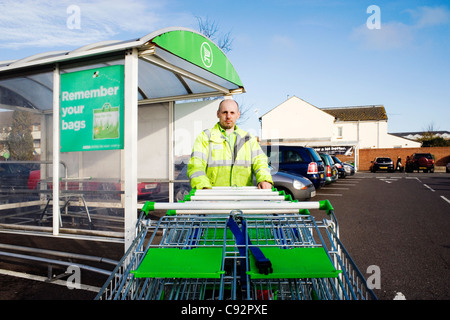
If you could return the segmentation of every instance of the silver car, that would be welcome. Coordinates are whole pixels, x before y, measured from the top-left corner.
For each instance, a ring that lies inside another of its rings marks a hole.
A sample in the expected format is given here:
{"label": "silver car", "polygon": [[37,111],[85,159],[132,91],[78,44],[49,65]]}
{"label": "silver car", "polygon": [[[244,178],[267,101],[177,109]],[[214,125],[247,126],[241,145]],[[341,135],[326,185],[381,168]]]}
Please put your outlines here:
{"label": "silver car", "polygon": [[[271,173],[275,188],[279,191],[284,191],[287,195],[291,195],[293,200],[304,201],[311,199],[316,195],[316,190],[312,182],[308,179],[300,175],[275,170],[275,169],[271,167]],[[175,200],[178,201],[183,200],[186,194],[188,194],[191,189],[190,182],[185,182],[183,183],[175,184]],[[187,166],[184,167],[176,179],[179,180],[188,180],[187,175]],[[254,181],[256,183],[255,178]]]}
{"label": "silver car", "polygon": [[350,176],[355,174],[355,170],[354,166],[348,163],[345,163],[344,161],[343,165],[346,173],[346,176]]}
{"label": "silver car", "polygon": [[285,193],[291,195],[293,200],[304,201],[308,200],[312,198],[316,195],[316,190],[312,182],[308,179],[300,175],[285,172],[281,171],[276,171],[272,169],[272,178],[274,183],[274,187],[279,191],[285,191]]}

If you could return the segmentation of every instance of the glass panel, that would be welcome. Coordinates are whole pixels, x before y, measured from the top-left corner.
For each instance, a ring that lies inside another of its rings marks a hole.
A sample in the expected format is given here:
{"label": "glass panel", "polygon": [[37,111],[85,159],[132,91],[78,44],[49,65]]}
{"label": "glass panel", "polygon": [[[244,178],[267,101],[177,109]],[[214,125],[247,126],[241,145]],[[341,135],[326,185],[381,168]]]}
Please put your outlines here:
{"label": "glass panel", "polygon": [[48,110],[52,108],[53,94],[52,96],[53,78],[52,73],[43,73],[41,74],[0,80],[0,105],[4,108],[12,108],[17,106],[41,110]]}
{"label": "glass panel", "polygon": [[138,84],[139,87],[148,99],[152,98],[169,97],[173,96],[184,95],[188,93],[186,89],[177,77],[171,72],[156,66],[150,63],[140,59],[139,61]]}
{"label": "glass panel", "polygon": [[[32,160],[18,164],[30,167],[19,175],[21,180],[12,181],[10,176],[8,182],[0,186],[0,223],[12,224],[19,229],[23,226],[37,228],[52,227],[53,221],[53,177],[53,126],[52,105],[53,99],[52,88],[53,74],[51,72],[21,77],[0,80],[0,107],[14,109],[18,106],[50,111],[46,114],[26,113],[32,115],[33,121],[29,125],[32,138],[30,146],[34,148]],[[122,150],[107,150],[103,151],[94,151],[61,153],[60,174],[60,192],[61,214],[60,225],[62,234],[67,229],[86,229],[98,231],[107,231],[111,237],[123,237],[124,218],[121,199],[123,192],[121,173],[122,169]],[[5,159],[5,142],[14,126],[11,120],[5,121],[7,112],[2,112],[0,119],[0,162]],[[113,64],[122,64],[124,59],[95,65],[81,66],[65,69],[61,72],[75,71]],[[8,158],[8,164],[12,164],[12,158]],[[18,190],[17,183],[24,187]]]}
{"label": "glass panel", "polygon": [[201,84],[197,82],[183,77],[182,79],[183,79],[192,92],[193,93],[195,94],[200,93],[205,93],[214,92],[216,91],[212,88]]}
{"label": "glass panel", "polygon": [[190,183],[186,173],[187,171],[187,164],[190,158],[194,142],[198,134],[205,129],[211,129],[217,122],[217,112],[218,106],[221,100],[203,100],[192,102],[178,102],[175,104],[174,117],[174,139],[173,143],[174,151],[174,176],[176,180],[174,187],[174,201],[182,200],[191,189]]}
{"label": "glass panel", "polygon": [[160,103],[162,104],[141,105],[138,109],[138,201],[141,202],[152,199],[154,201],[168,201],[168,183],[163,181],[168,181],[169,145],[169,133],[168,129],[169,117],[169,103]]}
{"label": "glass panel", "polygon": [[38,190],[40,182],[40,166],[38,161],[40,158],[40,126],[41,116],[30,111],[4,111],[0,112],[0,223],[6,224],[27,225],[36,225],[36,219],[39,217],[38,212],[40,201]]}

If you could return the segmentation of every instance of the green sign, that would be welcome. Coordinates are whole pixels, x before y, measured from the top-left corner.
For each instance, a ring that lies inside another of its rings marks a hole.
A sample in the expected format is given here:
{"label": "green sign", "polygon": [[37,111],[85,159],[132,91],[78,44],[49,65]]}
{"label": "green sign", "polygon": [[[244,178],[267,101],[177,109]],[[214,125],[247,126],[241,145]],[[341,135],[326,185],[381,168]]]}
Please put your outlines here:
{"label": "green sign", "polygon": [[61,75],[61,98],[60,112],[61,152],[66,152],[98,150],[122,149],[124,144],[124,69],[123,65],[118,65],[69,73]]}
{"label": "green sign", "polygon": [[238,86],[242,86],[242,83],[237,73],[231,63],[223,52],[213,42],[201,35],[190,31],[177,30],[161,34],[153,39],[152,42],[172,53],[233,83]]}

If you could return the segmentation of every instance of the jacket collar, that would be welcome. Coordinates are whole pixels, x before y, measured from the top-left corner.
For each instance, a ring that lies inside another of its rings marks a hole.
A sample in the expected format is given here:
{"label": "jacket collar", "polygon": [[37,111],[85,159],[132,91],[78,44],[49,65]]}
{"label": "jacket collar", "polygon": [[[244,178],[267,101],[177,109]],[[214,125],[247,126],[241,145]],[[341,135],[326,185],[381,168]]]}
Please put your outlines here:
{"label": "jacket collar", "polygon": [[[246,134],[246,132],[238,127],[239,126],[235,125],[234,132],[237,134],[241,136],[245,136]],[[221,127],[219,122],[217,122],[213,129],[217,130],[221,133],[226,131]]]}

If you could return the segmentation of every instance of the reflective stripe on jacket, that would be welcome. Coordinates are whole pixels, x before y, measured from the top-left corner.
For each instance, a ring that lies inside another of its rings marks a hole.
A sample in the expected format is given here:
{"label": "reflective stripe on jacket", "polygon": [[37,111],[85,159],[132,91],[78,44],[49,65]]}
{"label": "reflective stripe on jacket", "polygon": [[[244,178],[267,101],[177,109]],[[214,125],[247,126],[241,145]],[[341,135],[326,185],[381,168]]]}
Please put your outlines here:
{"label": "reflective stripe on jacket", "polygon": [[235,130],[233,134],[236,134],[236,139],[233,149],[222,133],[218,123],[210,130],[204,130],[197,138],[194,143],[193,150],[187,169],[187,174],[191,181],[191,187],[197,189],[210,188],[213,186],[253,186],[253,174],[255,175],[256,183],[266,181],[273,184],[272,178],[268,164],[267,157],[262,150],[256,138],[245,131],[240,129],[236,126]]}

